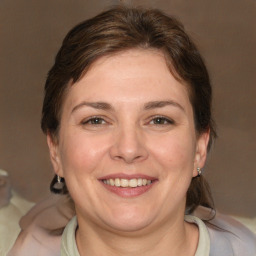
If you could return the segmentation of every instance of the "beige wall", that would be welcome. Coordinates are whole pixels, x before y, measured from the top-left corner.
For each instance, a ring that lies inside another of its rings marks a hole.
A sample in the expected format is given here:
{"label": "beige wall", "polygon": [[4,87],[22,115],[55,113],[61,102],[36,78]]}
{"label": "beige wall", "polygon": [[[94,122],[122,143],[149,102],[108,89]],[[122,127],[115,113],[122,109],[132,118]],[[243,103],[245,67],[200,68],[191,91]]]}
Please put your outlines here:
{"label": "beige wall", "polygon": [[[198,44],[207,62],[214,87],[214,113],[218,127],[219,137],[211,154],[205,170],[205,174],[211,184],[217,208],[225,212],[239,215],[256,216],[256,81],[255,71],[256,65],[256,0],[227,0],[223,1],[201,0],[188,1],[184,0],[152,0],[150,1],[133,1],[141,5],[157,7],[179,18]],[[1,0],[0,5],[0,57],[0,167],[9,171],[13,185],[17,191],[30,200],[39,200],[48,193],[48,188],[52,175],[52,169],[49,161],[45,138],[40,129],[40,115],[43,93],[43,87],[46,75],[62,39],[69,29],[81,20],[88,18],[118,1],[82,0],[43,0],[39,1],[29,0]]]}

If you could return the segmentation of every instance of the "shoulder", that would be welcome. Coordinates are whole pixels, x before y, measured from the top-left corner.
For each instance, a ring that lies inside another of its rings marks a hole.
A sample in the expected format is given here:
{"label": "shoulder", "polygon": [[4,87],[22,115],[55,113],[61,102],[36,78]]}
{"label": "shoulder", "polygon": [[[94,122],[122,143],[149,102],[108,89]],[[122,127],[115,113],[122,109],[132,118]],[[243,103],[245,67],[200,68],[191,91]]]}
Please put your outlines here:
{"label": "shoulder", "polygon": [[[214,256],[216,255],[221,256],[232,255],[236,255],[251,256],[256,255],[256,235],[241,223],[233,218],[231,217],[217,212],[215,218],[209,221],[205,221],[209,233],[210,239],[210,255]],[[203,208],[196,213],[203,219],[208,219],[201,216],[207,214],[207,210]],[[209,215],[209,209],[208,212]]]}
{"label": "shoulder", "polygon": [[220,248],[226,248],[233,251],[235,256],[236,255],[251,256],[256,255],[256,235],[247,228],[242,224],[231,217],[221,214],[217,213],[216,217],[207,225],[210,237],[212,250],[216,255],[220,255]]}
{"label": "shoulder", "polygon": [[73,208],[72,208],[69,197],[52,195],[43,201],[35,205],[25,216],[21,218],[20,223],[21,231],[12,248],[9,252],[8,256],[16,255],[14,256],[34,256],[36,251],[38,253],[35,255],[46,255],[59,256],[60,254],[61,236],[64,228],[67,224],[74,214]]}

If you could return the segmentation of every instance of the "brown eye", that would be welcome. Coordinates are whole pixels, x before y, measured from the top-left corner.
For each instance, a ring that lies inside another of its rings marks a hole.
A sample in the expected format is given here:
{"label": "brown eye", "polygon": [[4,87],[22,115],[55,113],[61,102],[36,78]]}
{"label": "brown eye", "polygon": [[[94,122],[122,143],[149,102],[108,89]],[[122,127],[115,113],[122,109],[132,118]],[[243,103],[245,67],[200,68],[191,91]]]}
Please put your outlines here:
{"label": "brown eye", "polygon": [[101,125],[106,123],[104,119],[99,117],[93,117],[95,118],[91,118],[82,122],[82,124],[97,125]]}
{"label": "brown eye", "polygon": [[150,124],[159,125],[165,125],[171,124],[175,123],[171,120],[167,118],[163,117],[156,117],[152,119],[150,123]]}

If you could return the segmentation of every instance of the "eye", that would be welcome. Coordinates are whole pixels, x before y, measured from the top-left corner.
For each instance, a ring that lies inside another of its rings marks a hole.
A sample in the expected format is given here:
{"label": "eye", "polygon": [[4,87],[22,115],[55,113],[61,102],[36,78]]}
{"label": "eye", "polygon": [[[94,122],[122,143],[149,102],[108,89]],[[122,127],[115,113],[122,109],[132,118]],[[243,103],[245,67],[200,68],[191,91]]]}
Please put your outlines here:
{"label": "eye", "polygon": [[84,120],[81,122],[83,126],[84,125],[101,125],[106,124],[106,122],[103,118],[99,117],[91,117],[91,118]]}
{"label": "eye", "polygon": [[155,125],[169,125],[174,124],[174,121],[168,118],[160,116],[156,116],[158,117],[154,117],[150,122],[150,124]]}

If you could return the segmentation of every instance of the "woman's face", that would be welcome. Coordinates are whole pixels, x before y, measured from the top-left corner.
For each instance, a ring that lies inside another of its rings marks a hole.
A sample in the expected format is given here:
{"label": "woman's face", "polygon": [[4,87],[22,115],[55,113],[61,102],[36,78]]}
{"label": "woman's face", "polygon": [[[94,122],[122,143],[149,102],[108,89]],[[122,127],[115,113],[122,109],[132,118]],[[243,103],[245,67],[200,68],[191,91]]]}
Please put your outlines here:
{"label": "woman's face", "polygon": [[59,175],[65,178],[70,193],[75,203],[78,218],[83,219],[89,223],[95,223],[105,228],[123,231],[133,231],[153,227],[184,216],[186,193],[192,177],[197,175],[196,168],[204,165],[208,140],[208,133],[197,137],[194,124],[193,113],[186,86],[175,79],[168,69],[164,56],[161,52],[154,50],[130,50],[110,56],[103,57],[96,61],[82,79],[71,86],[64,101],[57,145],[48,137],[48,142],[55,171]]}

